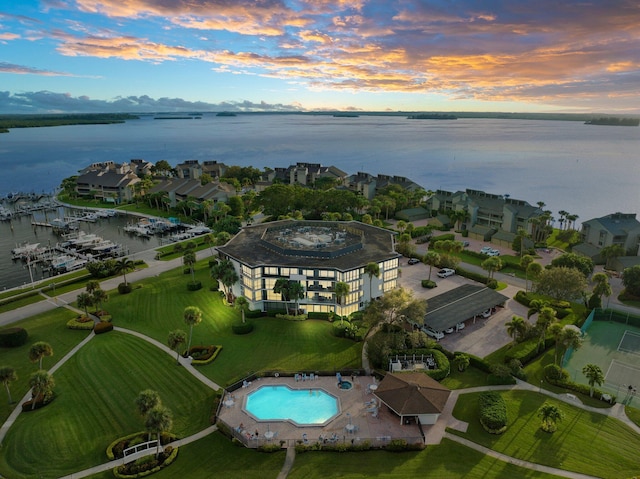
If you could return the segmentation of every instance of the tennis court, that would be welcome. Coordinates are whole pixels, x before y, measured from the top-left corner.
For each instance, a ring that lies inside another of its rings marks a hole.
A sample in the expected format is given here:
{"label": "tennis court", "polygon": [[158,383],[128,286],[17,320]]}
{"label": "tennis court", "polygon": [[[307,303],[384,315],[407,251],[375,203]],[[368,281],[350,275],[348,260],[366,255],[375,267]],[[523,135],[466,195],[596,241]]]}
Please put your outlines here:
{"label": "tennis court", "polygon": [[585,333],[583,345],[571,355],[566,364],[565,368],[568,372],[572,381],[588,385],[588,381],[581,371],[586,364],[596,364],[601,368],[605,376],[605,382],[599,389],[616,396],[619,400],[623,400],[630,386],[640,391],[640,328],[629,324],[606,321],[593,321]]}

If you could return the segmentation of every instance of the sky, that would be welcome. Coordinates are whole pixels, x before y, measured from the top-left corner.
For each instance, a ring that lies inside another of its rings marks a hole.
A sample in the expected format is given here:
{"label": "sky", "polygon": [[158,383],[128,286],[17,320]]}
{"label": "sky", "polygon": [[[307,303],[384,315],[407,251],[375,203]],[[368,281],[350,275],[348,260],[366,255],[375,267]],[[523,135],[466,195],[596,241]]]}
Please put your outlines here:
{"label": "sky", "polygon": [[198,111],[493,111],[640,114],[640,2],[636,0],[573,1],[569,0],[250,0],[0,0],[0,113]]}

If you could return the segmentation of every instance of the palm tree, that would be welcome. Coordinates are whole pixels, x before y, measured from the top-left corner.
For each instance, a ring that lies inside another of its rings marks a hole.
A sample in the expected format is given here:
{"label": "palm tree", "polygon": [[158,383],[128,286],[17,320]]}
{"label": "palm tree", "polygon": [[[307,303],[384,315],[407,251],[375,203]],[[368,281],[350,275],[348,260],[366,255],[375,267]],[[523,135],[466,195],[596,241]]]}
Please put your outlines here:
{"label": "palm tree", "polygon": [[199,307],[193,306],[189,306],[185,308],[183,315],[184,322],[190,327],[189,340],[187,348],[187,351],[190,351],[192,336],[193,326],[199,324],[202,320],[202,312]]}
{"label": "palm tree", "polygon": [[[562,363],[564,359],[564,356],[569,348],[578,349],[581,345],[583,341],[581,330],[577,326],[569,324],[558,328],[559,323],[554,323],[550,328],[550,330],[554,336],[556,341],[555,364],[558,365]],[[561,356],[559,353],[562,351]]]}
{"label": "palm tree", "polygon": [[88,308],[93,305],[93,296],[87,292],[83,292],[77,295],[77,301],[78,307],[79,307],[83,309],[85,313],[85,316],[89,316],[88,312]]}
{"label": "palm tree", "polygon": [[196,254],[192,251],[186,251],[183,256],[183,264],[189,268],[191,274],[192,280],[192,282],[195,282],[194,271],[194,266],[196,262]]}
{"label": "palm tree", "polygon": [[537,349],[540,352],[540,348],[544,345],[547,331],[548,327],[556,320],[556,311],[550,307],[546,306],[541,308],[540,312],[539,312],[536,324],[540,334]]}
{"label": "palm tree", "polygon": [[100,288],[96,288],[93,292],[91,299],[93,303],[96,307],[96,314],[100,308],[101,310],[102,303],[108,301],[109,296],[108,295],[105,291]]}
{"label": "palm tree", "polygon": [[588,380],[590,388],[590,397],[593,397],[594,387],[596,385],[601,386],[605,380],[603,372],[599,366],[590,363],[583,367],[582,372]]}
{"label": "palm tree", "polygon": [[176,330],[170,331],[167,342],[168,346],[177,353],[176,360],[176,364],[179,364],[179,357],[180,355],[178,349],[180,346],[186,342],[186,334],[183,330],[177,329]]}
{"label": "palm tree", "polygon": [[372,278],[374,277],[379,278],[380,274],[380,268],[378,263],[373,262],[369,262],[364,269],[364,273],[368,275],[369,279],[369,289],[370,295],[369,299],[371,300],[373,299],[372,292]]}
{"label": "palm tree", "polygon": [[55,385],[53,378],[49,375],[47,371],[39,370],[31,375],[29,383],[32,390],[32,410],[35,409],[35,406],[38,401],[39,397],[43,403],[46,403],[52,394],[52,390]]}
{"label": "palm tree", "polygon": [[553,433],[556,429],[556,423],[562,420],[564,416],[562,412],[557,405],[545,402],[539,409],[537,415],[541,418],[542,422],[541,429],[546,432]]}
{"label": "palm tree", "polygon": [[10,383],[16,381],[18,378],[16,371],[13,367],[7,366],[2,366],[0,369],[0,382],[5,385],[8,397],[8,403],[11,404],[13,403],[10,391],[10,386],[9,388]]}
{"label": "palm tree", "polygon": [[512,320],[506,324],[507,330],[508,335],[514,339],[514,343],[523,335],[526,325],[524,318],[517,316],[513,316]]}
{"label": "palm tree", "polygon": [[624,256],[626,252],[623,246],[619,244],[613,244],[608,246],[603,247],[600,251],[600,256],[606,261],[605,266],[608,270],[610,267],[610,262],[615,259],[619,257]]}
{"label": "palm tree", "polygon": [[461,353],[460,354],[456,354],[453,360],[454,365],[457,366],[458,370],[461,372],[465,371],[468,367],[470,363],[470,358],[467,354]]}
{"label": "palm tree", "polygon": [[422,261],[424,264],[429,265],[429,275],[428,280],[430,280],[433,266],[435,266],[440,263],[441,258],[439,254],[437,252],[433,251],[429,251],[423,256]]}
{"label": "palm tree", "polygon": [[[344,282],[336,282],[334,288],[334,292],[336,296],[337,304],[343,305],[343,302],[346,298],[350,291],[350,287],[348,283]],[[337,312],[337,306],[336,308],[336,314]]]}
{"label": "palm tree", "polygon": [[241,311],[242,321],[243,325],[245,322],[245,313],[247,308],[249,304],[249,302],[244,296],[240,296],[236,298],[235,297],[234,306],[234,307],[240,310]]}
{"label": "palm tree", "polygon": [[535,300],[531,300],[529,304],[529,308],[527,314],[527,319],[530,319],[532,315],[538,314],[541,312],[544,307],[548,307],[549,303],[546,301],[539,299],[533,299]]}
{"label": "palm tree", "polygon": [[591,281],[595,284],[592,293],[595,296],[599,298],[599,302],[601,306],[601,297],[603,296],[610,297],[612,293],[612,289],[609,280],[608,276],[604,273],[597,273],[592,276]]}
{"label": "palm tree", "polygon": [[492,279],[495,271],[499,271],[503,267],[502,261],[499,257],[493,256],[481,262],[481,267],[487,271],[488,271],[488,279]]}
{"label": "palm tree", "polygon": [[278,278],[275,283],[273,289],[273,293],[281,295],[281,299],[285,302],[285,306],[288,314],[289,289],[290,282],[285,278]]}
{"label": "palm tree", "polygon": [[150,435],[152,433],[157,433],[157,443],[156,458],[160,455],[160,446],[161,434],[169,431],[172,427],[172,414],[170,410],[162,405],[159,405],[148,411],[146,415],[145,422],[145,426]]}
{"label": "palm tree", "polygon": [[42,370],[42,360],[44,356],[49,356],[49,357],[53,355],[53,350],[52,346],[48,343],[43,341],[38,341],[31,346],[29,350],[29,358],[31,362],[39,362],[39,369]]}
{"label": "palm tree", "polygon": [[301,282],[297,281],[291,281],[288,287],[289,299],[294,300],[295,306],[295,313],[297,316],[299,309],[299,300],[305,298],[305,289]]}
{"label": "palm tree", "polygon": [[96,290],[100,288],[100,282],[96,280],[91,280],[87,282],[86,287],[86,292],[90,294],[91,294]]}
{"label": "palm tree", "polygon": [[216,279],[222,284],[226,298],[229,303],[233,303],[232,287],[239,279],[232,262],[228,258],[220,261],[211,268],[211,276]]}
{"label": "palm tree", "polygon": [[209,247],[211,255],[213,255],[213,251],[212,247],[214,243],[214,239],[212,235],[213,234],[206,234],[203,239],[203,242]]}
{"label": "palm tree", "polygon": [[529,291],[528,290],[528,266],[534,262],[534,258],[530,255],[522,255],[520,261],[520,266],[524,269],[525,273],[525,292]]}
{"label": "palm tree", "polygon": [[[157,391],[149,389],[140,392],[138,396],[135,401],[136,407],[140,415],[144,418],[154,408],[161,405],[161,400]],[[147,440],[150,440],[151,434],[150,432]]]}
{"label": "palm tree", "polygon": [[134,262],[126,257],[125,257],[116,262],[116,270],[117,274],[122,273],[125,286],[129,283],[127,283],[126,273],[136,268]]}

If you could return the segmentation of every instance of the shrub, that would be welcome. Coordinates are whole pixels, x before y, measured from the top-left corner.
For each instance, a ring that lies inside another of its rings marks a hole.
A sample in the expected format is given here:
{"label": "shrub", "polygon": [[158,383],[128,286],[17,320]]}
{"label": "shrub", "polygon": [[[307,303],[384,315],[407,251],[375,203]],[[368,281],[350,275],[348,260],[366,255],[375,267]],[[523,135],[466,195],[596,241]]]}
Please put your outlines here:
{"label": "shrub", "polygon": [[94,328],[94,324],[92,320],[87,321],[83,321],[84,318],[75,318],[68,321],[66,325],[68,329],[77,330],[91,330]]}
{"label": "shrub", "polygon": [[350,328],[351,324],[347,321],[337,321],[333,323],[333,335],[337,337],[346,337],[348,329]]}
{"label": "shrub", "polygon": [[454,234],[442,234],[444,235],[435,236],[431,237],[429,241],[429,249],[432,249],[434,245],[437,241],[441,241],[450,240],[452,241],[456,239]]}
{"label": "shrub", "polygon": [[527,293],[521,290],[519,290],[516,294],[514,298],[517,302],[527,307],[531,306],[530,305],[531,300],[532,300]]}
{"label": "shrub", "polygon": [[100,334],[108,332],[113,330],[113,324],[109,322],[101,322],[103,321],[96,323],[93,329],[95,334]]}
{"label": "shrub", "polygon": [[211,363],[218,355],[223,347],[221,346],[211,345],[209,346],[196,346],[192,347],[189,351],[184,353],[185,357],[191,356],[193,365],[203,365]]}
{"label": "shrub", "polygon": [[506,430],[507,422],[507,411],[506,404],[502,396],[496,392],[491,391],[482,394],[479,399],[479,409],[480,421],[484,429],[491,434],[501,434]]}
{"label": "shrub", "polygon": [[484,359],[477,356],[470,354],[466,353],[469,357],[470,361],[470,365],[488,374],[492,373],[492,365]]}
{"label": "shrub", "polygon": [[128,284],[122,283],[121,282],[118,286],[118,292],[121,294],[127,294],[131,292],[132,291],[132,287],[131,284],[127,283]]}
{"label": "shrub", "polygon": [[310,319],[329,320],[330,318],[333,314],[332,312],[309,312],[308,315],[308,319]]}
{"label": "shrub", "polygon": [[445,378],[450,374],[450,362],[446,355],[442,352],[436,349],[430,350],[429,351],[433,356],[434,360],[436,364],[436,369],[432,370],[428,370],[427,373],[430,377],[438,381],[440,381]]}
{"label": "shrub", "polygon": [[555,364],[550,364],[544,367],[544,372],[545,378],[549,381],[559,381],[566,380],[569,376],[568,372],[559,366]]}
{"label": "shrub", "polygon": [[232,330],[234,334],[238,335],[242,335],[247,334],[253,331],[254,327],[253,323],[251,322],[247,322],[243,323],[240,323],[232,325]]}
{"label": "shrub", "polygon": [[219,291],[219,281],[216,279],[212,279],[212,284],[209,289],[211,290],[209,291]]}
{"label": "shrub", "polygon": [[493,279],[488,280],[486,284],[488,288],[496,290],[498,286],[498,281],[492,278]]}
{"label": "shrub", "polygon": [[505,362],[509,363],[513,360],[519,360],[524,366],[541,354],[555,343],[552,338],[546,338],[544,345],[538,352],[538,338],[534,337],[517,344],[510,348],[505,355]]}
{"label": "shrub", "polygon": [[196,291],[201,289],[202,287],[202,285],[200,281],[192,281],[188,283],[187,282],[187,287],[188,291]]}
{"label": "shrub", "polygon": [[422,280],[421,283],[422,287],[425,288],[431,289],[437,287],[437,283],[431,280]]}
{"label": "shrub", "polygon": [[23,328],[19,327],[13,327],[1,330],[0,331],[0,347],[18,347],[23,345],[27,342],[28,336],[27,331]]}

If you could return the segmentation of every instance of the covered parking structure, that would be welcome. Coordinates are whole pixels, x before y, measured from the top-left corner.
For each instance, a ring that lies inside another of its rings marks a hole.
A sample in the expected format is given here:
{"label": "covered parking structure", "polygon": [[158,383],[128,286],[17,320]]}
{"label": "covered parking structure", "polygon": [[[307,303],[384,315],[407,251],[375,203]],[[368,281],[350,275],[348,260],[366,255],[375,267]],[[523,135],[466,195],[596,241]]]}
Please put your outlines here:
{"label": "covered parking structure", "polygon": [[428,300],[427,312],[424,319],[424,324],[437,331],[443,331],[448,328],[454,327],[459,323],[474,317],[491,308],[498,306],[503,306],[509,298],[485,286],[467,284],[441,294]]}

